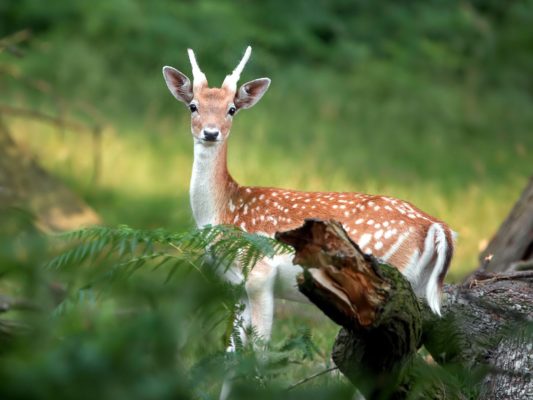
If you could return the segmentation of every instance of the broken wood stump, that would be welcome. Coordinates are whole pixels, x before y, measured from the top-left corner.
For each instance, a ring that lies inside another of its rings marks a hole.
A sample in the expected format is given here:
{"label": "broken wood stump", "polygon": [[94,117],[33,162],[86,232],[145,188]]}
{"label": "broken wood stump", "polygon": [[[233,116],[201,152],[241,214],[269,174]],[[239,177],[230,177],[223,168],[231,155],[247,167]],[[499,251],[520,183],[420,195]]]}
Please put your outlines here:
{"label": "broken wood stump", "polygon": [[[360,391],[368,399],[447,399],[451,398],[526,399],[533,394],[531,375],[533,368],[532,340],[533,302],[533,273],[511,277],[495,276],[464,285],[446,286],[442,318],[432,314],[428,307],[416,297],[409,282],[393,267],[379,263],[375,258],[364,254],[345,232],[340,223],[333,221],[307,220],[302,227],[275,235],[277,239],[295,248],[294,263],[302,266],[305,270],[297,279],[299,290],[305,295],[332,320],[342,326],[333,346],[332,357],[339,369]],[[431,356],[420,354],[422,345]]]}
{"label": "broken wood stump", "polygon": [[482,270],[493,272],[517,271],[533,267],[533,175],[529,180],[520,197],[515,204],[507,217],[493,237],[490,242],[480,255],[480,265]]}

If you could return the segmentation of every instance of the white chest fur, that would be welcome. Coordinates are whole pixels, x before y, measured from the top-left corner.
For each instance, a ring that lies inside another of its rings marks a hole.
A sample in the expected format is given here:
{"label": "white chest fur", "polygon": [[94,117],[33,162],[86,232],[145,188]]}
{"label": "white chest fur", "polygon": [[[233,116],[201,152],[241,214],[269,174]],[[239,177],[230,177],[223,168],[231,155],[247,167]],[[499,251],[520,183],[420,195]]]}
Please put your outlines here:
{"label": "white chest fur", "polygon": [[191,206],[194,218],[198,227],[202,227],[209,224],[213,225],[217,223],[216,197],[217,195],[215,177],[217,167],[216,162],[219,150],[218,146],[205,146],[200,143],[194,143],[194,160],[193,164],[190,188],[190,198]]}
{"label": "white chest fur", "polygon": [[[217,169],[220,168],[219,160],[221,148],[217,146],[206,146],[200,143],[194,143],[194,158],[190,189],[190,198],[193,215],[199,228],[209,224],[214,225],[219,223],[217,204],[218,197],[217,186],[222,182],[217,182]],[[303,302],[308,301],[298,290],[296,282],[296,275],[302,271],[301,267],[292,264],[293,254],[276,256],[262,261],[265,268],[264,273],[274,278],[274,297]],[[253,272],[248,279],[252,280],[257,279],[260,283],[266,278],[260,274],[254,278]],[[243,278],[238,272],[233,278],[229,277],[230,281],[239,281]],[[253,282],[249,282],[250,286],[255,286]],[[236,267],[236,271],[240,268]]]}

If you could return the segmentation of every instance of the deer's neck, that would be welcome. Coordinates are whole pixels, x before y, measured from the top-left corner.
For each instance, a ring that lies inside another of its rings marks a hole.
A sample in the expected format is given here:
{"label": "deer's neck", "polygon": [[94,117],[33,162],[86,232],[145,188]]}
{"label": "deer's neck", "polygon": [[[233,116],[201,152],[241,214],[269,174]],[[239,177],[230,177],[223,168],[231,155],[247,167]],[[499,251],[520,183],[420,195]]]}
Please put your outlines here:
{"label": "deer's neck", "polygon": [[194,143],[194,158],[190,188],[190,198],[192,210],[197,226],[202,227],[209,224],[213,225],[221,222],[220,220],[225,207],[231,197],[233,192],[237,190],[237,185],[230,175],[227,168],[227,143],[225,142],[219,145],[208,146],[198,143]]}

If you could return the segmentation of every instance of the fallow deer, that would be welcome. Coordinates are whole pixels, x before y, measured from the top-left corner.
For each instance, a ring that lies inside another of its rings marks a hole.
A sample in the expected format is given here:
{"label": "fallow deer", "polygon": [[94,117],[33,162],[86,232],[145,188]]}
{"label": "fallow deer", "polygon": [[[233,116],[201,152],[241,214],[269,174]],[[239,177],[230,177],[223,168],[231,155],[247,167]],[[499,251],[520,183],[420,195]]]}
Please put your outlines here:
{"label": "fallow deer", "polygon": [[[220,88],[210,88],[204,73],[200,70],[193,51],[189,48],[188,53],[192,67],[193,83],[184,73],[165,65],[163,73],[167,86],[176,99],[184,103],[191,111],[191,128],[194,145],[194,158],[190,188],[190,199],[194,218],[198,227],[220,224],[232,224],[248,232],[271,236],[278,232],[301,226],[306,218],[332,219],[340,221],[351,238],[366,252],[399,269],[411,283],[415,292],[426,299],[430,307],[436,314],[440,314],[440,290],[453,254],[453,233],[445,223],[427,214],[405,201],[382,195],[372,195],[354,192],[305,192],[296,190],[265,187],[241,186],[232,178],[227,167],[227,144],[234,116],[239,112],[255,105],[269,88],[270,79],[263,78],[244,83],[237,91],[237,82],[252,51],[248,46],[242,59],[233,72],[225,78]],[[292,264],[290,256],[278,256],[271,259],[262,259],[251,271],[245,283],[247,297],[242,318],[245,324],[251,324],[265,340],[269,340],[273,318],[274,297],[296,300],[306,300],[297,290],[295,277],[302,269]],[[230,280],[242,282],[243,277],[234,269],[227,272]]]}

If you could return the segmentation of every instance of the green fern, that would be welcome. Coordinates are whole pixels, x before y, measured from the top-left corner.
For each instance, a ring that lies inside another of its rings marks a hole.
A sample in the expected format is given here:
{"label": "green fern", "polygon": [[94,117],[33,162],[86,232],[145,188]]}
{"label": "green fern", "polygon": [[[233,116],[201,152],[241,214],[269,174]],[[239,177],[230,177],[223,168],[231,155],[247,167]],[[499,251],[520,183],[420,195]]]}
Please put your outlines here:
{"label": "green fern", "polygon": [[45,264],[45,269],[62,269],[87,263],[101,262],[105,260],[113,260],[107,275],[108,279],[118,274],[129,276],[149,263],[155,270],[164,266],[170,267],[166,280],[171,278],[179,266],[186,262],[200,271],[207,263],[226,269],[236,262],[242,269],[245,276],[260,258],[291,252],[289,247],[273,239],[245,232],[233,226],[218,225],[188,231],[181,233],[174,233],[163,230],[141,230],[123,226],[114,228],[98,226],[58,235],[59,239],[71,244],[68,249]]}

